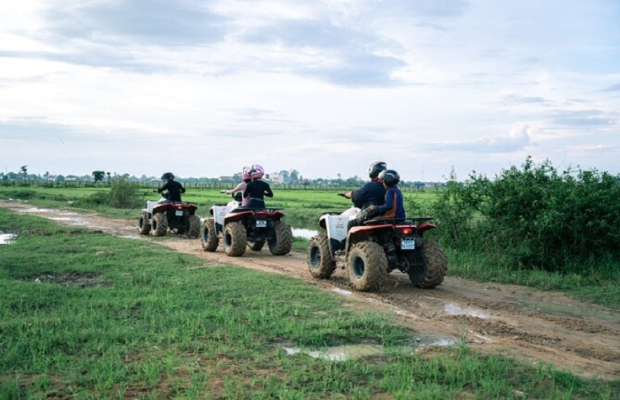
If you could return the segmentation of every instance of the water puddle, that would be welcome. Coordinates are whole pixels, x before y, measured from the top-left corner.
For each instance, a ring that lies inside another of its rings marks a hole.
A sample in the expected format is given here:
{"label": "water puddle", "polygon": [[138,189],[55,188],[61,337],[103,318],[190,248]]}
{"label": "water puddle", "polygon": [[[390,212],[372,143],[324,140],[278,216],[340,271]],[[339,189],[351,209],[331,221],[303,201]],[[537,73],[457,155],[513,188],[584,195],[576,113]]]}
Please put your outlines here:
{"label": "water puddle", "polygon": [[463,308],[457,304],[449,303],[444,306],[444,312],[449,315],[456,316],[470,316],[482,319],[489,319],[489,316],[479,311],[469,308]]}
{"label": "water puddle", "polygon": [[5,233],[0,232],[0,245],[7,244],[9,244],[13,242],[17,235],[13,234]]}
{"label": "water puddle", "polygon": [[584,308],[578,307],[568,304],[553,302],[546,300],[518,299],[516,301],[525,307],[533,310],[557,316],[579,318],[583,319],[594,318],[616,323],[620,323],[620,315],[603,310],[591,308]]}
{"label": "water puddle", "polygon": [[74,224],[75,225],[86,225],[86,222],[82,220],[77,218],[65,217],[52,217],[51,220],[67,222],[70,222]]}
{"label": "water puddle", "polygon": [[318,234],[318,232],[313,230],[303,229],[292,229],[293,236],[295,237],[299,237],[307,239],[310,239]]}
{"label": "water puddle", "polygon": [[345,345],[341,346],[332,347],[322,350],[313,350],[297,348],[284,347],[283,349],[288,355],[305,354],[311,357],[332,361],[344,361],[354,359],[358,359],[362,357],[376,355],[382,355],[385,351],[385,347],[378,345]]}
{"label": "water puddle", "polygon": [[332,290],[337,293],[345,296],[349,296],[352,295],[352,292],[350,291],[338,288],[333,288]]}
{"label": "water puddle", "polygon": [[384,355],[389,351],[399,351],[408,354],[412,354],[433,347],[443,347],[458,346],[459,340],[454,337],[425,337],[415,339],[413,345],[399,346],[389,349],[383,346],[370,344],[346,345],[330,347],[320,350],[316,350],[293,347],[283,347],[282,349],[289,355],[303,354],[314,358],[332,361],[342,361],[353,360],[368,356]]}

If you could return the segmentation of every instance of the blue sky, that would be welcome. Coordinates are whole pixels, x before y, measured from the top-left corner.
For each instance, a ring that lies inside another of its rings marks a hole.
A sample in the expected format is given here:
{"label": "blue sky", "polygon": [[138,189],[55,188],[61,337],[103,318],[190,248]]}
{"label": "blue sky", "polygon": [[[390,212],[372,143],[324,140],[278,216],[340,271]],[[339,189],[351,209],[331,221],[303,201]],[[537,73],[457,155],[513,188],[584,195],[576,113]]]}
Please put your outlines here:
{"label": "blue sky", "polygon": [[560,170],[573,167],[620,173],[620,4],[617,0],[505,0],[334,0],[314,1],[80,0],[22,0],[4,5],[0,18],[0,170],[16,172],[24,164],[30,173],[89,174],[94,170],[155,176],[169,170],[182,177],[231,175],[247,164],[261,163],[268,172],[295,169],[308,178],[364,176],[368,163],[383,160],[406,180],[444,181],[453,169],[462,180],[473,171],[491,176],[532,156],[536,163],[548,159]]}

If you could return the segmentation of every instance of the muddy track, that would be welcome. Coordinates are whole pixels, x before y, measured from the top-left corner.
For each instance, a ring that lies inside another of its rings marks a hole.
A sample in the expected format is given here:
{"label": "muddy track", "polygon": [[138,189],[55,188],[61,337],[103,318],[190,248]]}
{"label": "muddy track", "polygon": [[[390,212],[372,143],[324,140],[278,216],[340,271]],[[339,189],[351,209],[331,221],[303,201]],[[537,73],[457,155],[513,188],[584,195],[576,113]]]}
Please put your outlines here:
{"label": "muddy track", "polygon": [[[456,344],[467,343],[468,347],[485,354],[501,354],[533,364],[549,363],[580,376],[608,379],[620,379],[620,313],[595,305],[582,303],[559,293],[537,291],[519,286],[490,283],[479,283],[448,276],[441,286],[430,290],[414,288],[406,275],[395,271],[391,274],[382,291],[375,293],[362,293],[351,291],[341,268],[328,280],[315,280],[308,273],[305,253],[294,253],[284,256],[273,256],[265,249],[259,252],[248,250],[243,257],[228,257],[220,247],[213,253],[203,251],[199,239],[186,239],[174,236],[155,239],[139,235],[136,221],[113,219],[90,213],[42,210],[22,202],[0,201],[0,206],[24,213],[50,218],[64,224],[85,227],[118,236],[152,241],[180,252],[194,255],[209,261],[206,265],[232,264],[266,272],[283,274],[307,281],[324,290],[333,291],[347,298],[351,308],[378,311],[393,314],[400,323],[410,326],[428,343]],[[434,346],[427,346],[425,351],[433,351]]]}

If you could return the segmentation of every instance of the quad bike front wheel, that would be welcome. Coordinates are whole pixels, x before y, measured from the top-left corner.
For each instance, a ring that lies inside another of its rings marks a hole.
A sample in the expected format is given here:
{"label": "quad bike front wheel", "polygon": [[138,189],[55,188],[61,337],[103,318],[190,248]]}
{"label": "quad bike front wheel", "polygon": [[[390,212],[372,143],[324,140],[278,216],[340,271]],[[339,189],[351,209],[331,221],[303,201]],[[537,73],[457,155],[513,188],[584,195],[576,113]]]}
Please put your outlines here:
{"label": "quad bike front wheel", "polygon": [[275,221],[273,239],[268,241],[269,249],[272,255],[285,255],[291,252],[293,236],[292,233],[292,228],[287,224],[282,221]]}
{"label": "quad bike front wheel", "polygon": [[140,234],[143,235],[148,235],[151,230],[151,226],[148,219],[148,213],[146,212],[142,212],[141,216],[139,217],[138,224],[138,229]]}
{"label": "quad bike front wheel", "polygon": [[379,289],[387,275],[388,261],[384,250],[378,243],[369,241],[364,241],[354,244],[349,253],[346,264],[350,282],[354,289],[361,291],[369,291]]}
{"label": "quad bike front wheel", "polygon": [[217,249],[219,242],[216,231],[215,227],[215,223],[213,219],[206,219],[202,228],[201,243],[204,251],[213,252]]}
{"label": "quad bike front wheel", "polygon": [[447,272],[448,266],[447,259],[443,250],[435,241],[426,241],[423,246],[422,249],[424,255],[426,266],[426,275],[423,281],[413,284],[418,287],[430,289],[436,287],[442,283]]}
{"label": "quad bike front wheel", "polygon": [[309,242],[307,250],[307,262],[310,273],[314,278],[321,279],[328,279],[336,269],[336,262],[333,258],[329,246],[329,239],[327,235],[323,234],[316,235]]}
{"label": "quad bike front wheel", "polygon": [[201,223],[200,218],[196,215],[194,214],[189,216],[188,221],[189,226],[188,230],[186,234],[187,237],[193,239],[200,237]]}
{"label": "quad bike front wheel", "polygon": [[227,255],[233,257],[242,256],[245,252],[247,244],[247,234],[245,226],[241,223],[237,222],[231,222],[226,225],[224,229],[223,238],[224,250]]}
{"label": "quad bike front wheel", "polygon": [[167,232],[168,228],[168,221],[166,215],[163,213],[158,213],[153,216],[151,227],[151,231],[150,232],[152,236],[165,236]]}

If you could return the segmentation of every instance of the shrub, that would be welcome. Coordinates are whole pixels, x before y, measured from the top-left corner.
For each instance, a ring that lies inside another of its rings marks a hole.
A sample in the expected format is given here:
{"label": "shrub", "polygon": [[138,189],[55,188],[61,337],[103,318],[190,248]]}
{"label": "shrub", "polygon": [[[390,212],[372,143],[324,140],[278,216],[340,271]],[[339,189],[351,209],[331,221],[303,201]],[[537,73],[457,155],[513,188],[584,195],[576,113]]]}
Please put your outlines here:
{"label": "shrub", "polygon": [[139,188],[137,184],[129,181],[127,174],[120,176],[111,178],[110,200],[110,206],[116,208],[121,208],[128,209],[140,207],[141,200],[138,191]]}
{"label": "shrub", "polygon": [[620,255],[620,196],[619,177],[595,170],[583,171],[579,169],[569,170],[559,173],[548,160],[536,166],[529,156],[520,169],[515,167],[505,170],[493,180],[481,175],[470,175],[469,180],[462,185],[453,180],[434,206],[435,211],[442,223],[442,238],[446,245],[458,249],[470,249],[474,246],[479,249],[500,253],[521,267],[534,268],[556,271],[579,269],[586,265],[594,265],[597,261]]}

